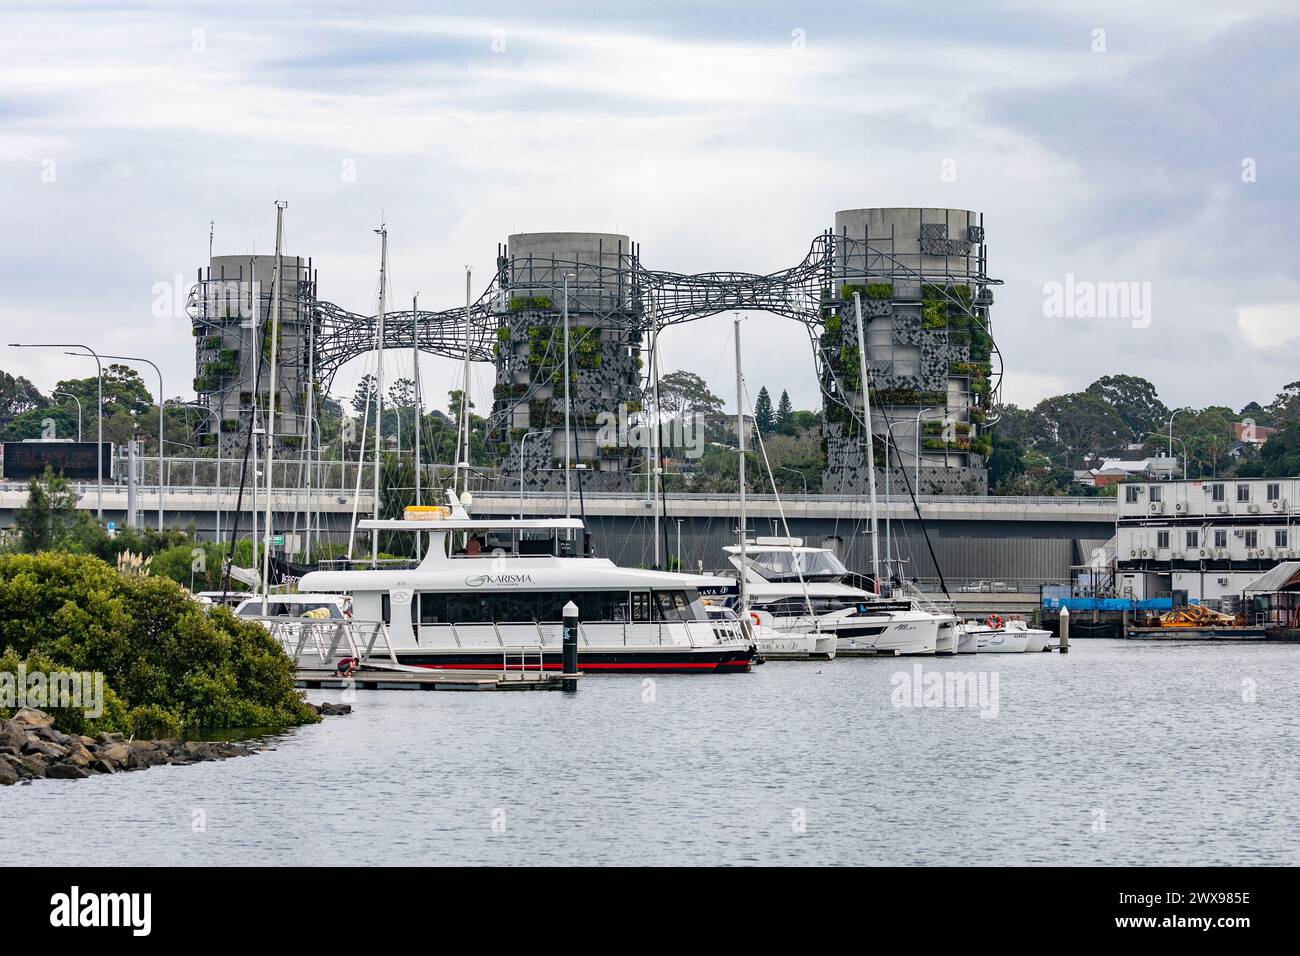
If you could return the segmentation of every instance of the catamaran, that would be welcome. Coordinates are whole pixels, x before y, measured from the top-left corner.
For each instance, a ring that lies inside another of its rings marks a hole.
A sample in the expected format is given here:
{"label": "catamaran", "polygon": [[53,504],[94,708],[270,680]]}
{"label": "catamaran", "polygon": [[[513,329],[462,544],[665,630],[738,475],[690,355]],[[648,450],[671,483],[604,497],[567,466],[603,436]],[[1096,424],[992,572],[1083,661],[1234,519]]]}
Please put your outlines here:
{"label": "catamaran", "polygon": [[746,541],[744,549],[737,545],[723,548],[737,576],[743,574],[749,598],[748,608],[760,625],[780,633],[803,634],[820,631],[833,641],[836,654],[845,656],[915,654],[936,654],[941,629],[947,643],[955,647],[956,617],[918,607],[914,601],[883,598],[846,583],[850,572],[831,550],[806,546],[800,537],[760,537]]}
{"label": "catamaran", "polygon": [[451,507],[410,508],[402,520],[360,520],[357,528],[374,532],[420,532],[428,546],[416,567],[370,567],[312,571],[299,582],[305,592],[350,594],[355,622],[382,622],[398,665],[469,670],[561,669],[562,609],[571,600],[579,608],[578,667],[584,672],[736,672],[749,670],[757,655],[754,641],[743,621],[711,619],[700,592],[731,583],[711,576],[619,567],[588,552],[583,522],[576,518],[471,518],[448,491]]}

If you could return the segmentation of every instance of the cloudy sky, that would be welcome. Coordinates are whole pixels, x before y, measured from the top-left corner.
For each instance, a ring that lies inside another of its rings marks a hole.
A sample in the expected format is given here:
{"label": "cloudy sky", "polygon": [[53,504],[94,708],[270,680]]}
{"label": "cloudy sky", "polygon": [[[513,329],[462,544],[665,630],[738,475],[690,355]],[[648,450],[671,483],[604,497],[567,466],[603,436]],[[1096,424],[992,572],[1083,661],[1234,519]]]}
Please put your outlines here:
{"label": "cloudy sky", "polygon": [[[147,356],[163,365],[169,395],[186,394],[194,370],[189,324],[178,310],[156,308],[158,282],[185,288],[207,256],[211,219],[217,254],[273,251],[275,199],[286,199],[286,252],[314,257],[324,297],[355,311],[374,310],[380,217],[389,225],[393,298],[446,309],[462,301],[466,264],[486,283],[498,244],[515,231],[615,230],[634,237],[650,269],[773,271],[796,263],[838,209],[892,205],[964,207],[985,213],[991,273],[1002,279],[993,329],[1007,363],[1003,399],[1024,405],[1115,371],[1146,375],[1170,404],[1245,404],[1300,378],[1300,275],[1298,268],[1300,24],[1284,1],[1055,4],[1010,0],[983,4],[679,2],[523,3],[134,3],[7,0],[0,7],[0,310],[6,341],[82,341],[102,351]],[[800,325],[755,315],[746,330],[747,378],[813,408],[819,404],[810,346]],[[729,321],[715,317],[664,335],[664,366],[690,368],[730,395]],[[1067,283],[1136,283],[1150,312],[1111,317],[1052,313],[1044,288]],[[0,366],[42,385],[89,370],[59,353],[4,351]],[[455,363],[429,361],[430,395],[446,393]],[[350,393],[357,366],[340,373],[335,391]],[[476,374],[484,403],[491,372]]]}

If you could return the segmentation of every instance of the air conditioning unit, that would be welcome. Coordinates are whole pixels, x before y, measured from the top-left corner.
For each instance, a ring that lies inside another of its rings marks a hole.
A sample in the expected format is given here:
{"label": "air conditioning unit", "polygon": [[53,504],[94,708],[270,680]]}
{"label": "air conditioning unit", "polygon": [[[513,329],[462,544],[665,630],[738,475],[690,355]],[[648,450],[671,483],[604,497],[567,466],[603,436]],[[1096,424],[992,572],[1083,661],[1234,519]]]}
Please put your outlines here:
{"label": "air conditioning unit", "polygon": [[1222,577],[1215,579],[1219,585],[1226,585],[1228,582],[1228,578]]}
{"label": "air conditioning unit", "polygon": [[1245,529],[1234,529],[1233,535],[1238,538],[1243,538],[1245,534]]}
{"label": "air conditioning unit", "polygon": [[1176,560],[1180,560],[1184,558],[1184,552],[1171,552],[1171,557]]}
{"label": "air conditioning unit", "polygon": [[1164,511],[1164,506],[1163,502],[1154,501],[1149,503],[1148,506],[1149,513],[1154,514],[1162,514]]}
{"label": "air conditioning unit", "polygon": [[1146,548],[1141,551],[1141,556],[1144,558],[1148,558],[1152,556],[1152,552]]}
{"label": "air conditioning unit", "polygon": [[1250,513],[1260,513],[1260,506],[1256,503],[1252,502],[1247,505],[1247,511]]}
{"label": "air conditioning unit", "polygon": [[1278,513],[1282,512],[1286,510],[1286,501],[1281,499],[1276,499],[1270,502],[1270,507],[1273,512]]}
{"label": "air conditioning unit", "polygon": [[1224,503],[1219,503],[1216,507],[1216,511],[1221,514],[1225,514],[1229,513],[1230,509],[1228,504]]}
{"label": "air conditioning unit", "polygon": [[1256,556],[1256,549],[1246,549],[1246,557],[1249,559],[1254,559]]}
{"label": "air conditioning unit", "polygon": [[1130,557],[1135,558],[1139,556],[1139,551],[1136,549],[1132,549],[1130,552]]}
{"label": "air conditioning unit", "polygon": [[1199,557],[1203,559],[1209,557],[1210,553],[1209,549],[1201,548],[1199,551]]}
{"label": "air conditioning unit", "polygon": [[1220,549],[1217,553],[1217,557],[1221,559],[1225,559],[1229,557],[1230,553],[1228,549]]}
{"label": "air conditioning unit", "polygon": [[1175,512],[1181,514],[1187,512],[1187,504],[1184,502],[1176,502],[1174,508]]}

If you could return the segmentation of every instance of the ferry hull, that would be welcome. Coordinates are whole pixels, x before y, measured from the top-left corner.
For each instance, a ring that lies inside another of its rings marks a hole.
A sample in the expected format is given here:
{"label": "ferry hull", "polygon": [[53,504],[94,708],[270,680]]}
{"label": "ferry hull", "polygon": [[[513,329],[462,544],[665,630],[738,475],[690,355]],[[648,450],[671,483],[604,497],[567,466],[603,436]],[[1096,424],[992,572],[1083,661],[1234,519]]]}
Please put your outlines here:
{"label": "ferry hull", "polygon": [[[668,648],[663,650],[645,649],[579,649],[578,666],[580,671],[607,673],[658,673],[743,672],[751,669],[756,657],[753,646],[702,649]],[[504,665],[506,670],[537,670],[539,657],[536,650],[511,649],[492,651],[488,649],[435,649],[437,650],[395,651],[399,664],[432,669],[501,671]],[[547,671],[562,672],[562,652],[548,649],[541,654],[541,668]]]}

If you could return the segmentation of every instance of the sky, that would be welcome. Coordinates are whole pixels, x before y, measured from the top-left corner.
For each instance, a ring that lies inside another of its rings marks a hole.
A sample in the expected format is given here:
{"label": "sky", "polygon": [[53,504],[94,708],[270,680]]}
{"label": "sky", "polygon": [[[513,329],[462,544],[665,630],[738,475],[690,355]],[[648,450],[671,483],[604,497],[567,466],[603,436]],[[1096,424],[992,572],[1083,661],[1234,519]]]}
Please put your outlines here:
{"label": "sky", "polygon": [[[275,200],[286,201],[285,253],[314,257],[322,297],[358,313],[376,308],[379,222],[388,225],[393,300],[447,309],[463,301],[466,265],[485,288],[499,244],[516,231],[603,231],[631,235],[652,270],[772,272],[796,264],[839,209],[879,206],[945,206],[983,212],[996,295],[992,328],[1005,362],[1002,399],[1023,406],[1119,371],[1150,378],[1170,406],[1266,402],[1300,374],[1300,268],[1298,264],[1300,25],[1291,2],[962,3],[560,2],[544,3],[136,3],[8,0],[0,6],[0,313],[5,342],[80,342],[106,353],[146,356],[162,366],[167,395],[192,399],[193,344],[183,296],[208,254],[210,224],[216,255],[274,251]],[[744,323],[745,378],[810,409],[821,406],[808,336],[800,323],[760,313]],[[693,370],[731,398],[730,317],[713,317],[665,332],[661,366]],[[0,366],[43,387],[94,371],[60,350],[2,350]],[[456,383],[457,362],[431,359],[421,365],[434,404]],[[473,380],[480,407],[490,403],[491,368],[478,367]],[[367,360],[341,370],[334,392],[349,395]],[[409,374],[410,358],[392,355],[387,375]]]}

